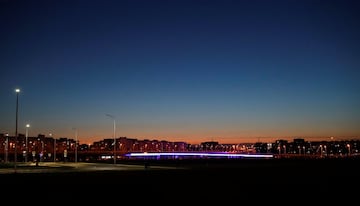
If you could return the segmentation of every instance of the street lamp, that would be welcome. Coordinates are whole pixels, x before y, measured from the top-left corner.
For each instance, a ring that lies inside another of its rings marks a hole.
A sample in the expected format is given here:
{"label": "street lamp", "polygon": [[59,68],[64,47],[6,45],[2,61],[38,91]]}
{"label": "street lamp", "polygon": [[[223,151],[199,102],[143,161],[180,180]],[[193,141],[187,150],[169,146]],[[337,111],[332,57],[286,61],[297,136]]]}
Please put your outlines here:
{"label": "street lamp", "polygon": [[77,163],[77,158],[78,160],[77,155],[77,143],[78,139],[77,141],[78,137],[77,138],[78,134],[77,128],[73,128],[74,131],[75,129],[75,163]]}
{"label": "street lamp", "polygon": [[14,168],[16,173],[17,165],[17,146],[18,130],[18,100],[20,91],[21,90],[17,88],[16,90],[15,88],[16,96],[16,121],[15,138],[15,142],[14,146],[15,144],[14,157]]}
{"label": "street lamp", "polygon": [[114,164],[116,164],[116,126],[115,117],[113,115],[107,114],[105,115],[113,119],[113,130],[114,146]]}
{"label": "street lamp", "polygon": [[26,150],[25,153],[25,162],[28,162],[28,129],[30,126],[30,124],[26,124],[26,139],[25,146]]}

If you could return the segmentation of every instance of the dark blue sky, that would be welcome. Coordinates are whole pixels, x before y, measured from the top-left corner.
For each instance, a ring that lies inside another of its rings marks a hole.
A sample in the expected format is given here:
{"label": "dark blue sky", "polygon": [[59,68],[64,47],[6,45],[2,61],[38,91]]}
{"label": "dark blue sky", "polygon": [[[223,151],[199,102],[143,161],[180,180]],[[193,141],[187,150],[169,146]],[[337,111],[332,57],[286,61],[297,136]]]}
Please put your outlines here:
{"label": "dark blue sky", "polygon": [[300,137],[309,138],[356,138],[360,136],[360,68],[360,2],[355,0],[323,1],[277,0],[199,1],[174,0],[170,1],[88,1],[19,1],[1,0],[0,4],[1,84],[0,132],[14,134],[16,96],[14,89],[18,87],[22,90],[19,96],[19,133],[25,133],[25,123],[31,124],[30,135],[53,133],[55,137],[74,137],[74,128],[78,128],[80,142],[88,143],[112,136],[112,120],[104,114],[115,115],[118,136],[126,136],[130,138],[196,142],[214,140],[226,143]]}

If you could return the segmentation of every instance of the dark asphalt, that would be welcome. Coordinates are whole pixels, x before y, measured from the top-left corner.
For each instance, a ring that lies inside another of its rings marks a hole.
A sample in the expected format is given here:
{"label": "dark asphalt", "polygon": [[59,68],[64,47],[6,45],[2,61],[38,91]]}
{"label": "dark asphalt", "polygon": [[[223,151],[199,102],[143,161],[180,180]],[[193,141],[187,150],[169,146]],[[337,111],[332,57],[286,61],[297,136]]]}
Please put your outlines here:
{"label": "dark asphalt", "polygon": [[[110,198],[135,197],[142,201],[146,198],[180,198],[182,202],[190,197],[194,200],[213,203],[222,200],[232,202],[242,198],[246,201],[263,201],[267,198],[298,198],[300,202],[305,201],[304,197],[319,201],[328,201],[331,197],[344,202],[349,201],[348,197],[355,197],[359,189],[360,183],[359,177],[360,173],[360,159],[261,159],[247,160],[243,159],[237,160],[208,160],[146,161],[147,169],[144,162],[137,162],[143,168],[139,170],[124,170],[118,171],[108,170],[77,172],[57,172],[18,174],[1,174],[2,182],[2,188],[7,188],[5,193],[11,196],[20,191],[26,192],[24,196],[40,195],[43,199],[53,199],[55,195],[64,199],[71,199],[94,198],[98,196]],[[150,169],[159,165],[179,169]]]}

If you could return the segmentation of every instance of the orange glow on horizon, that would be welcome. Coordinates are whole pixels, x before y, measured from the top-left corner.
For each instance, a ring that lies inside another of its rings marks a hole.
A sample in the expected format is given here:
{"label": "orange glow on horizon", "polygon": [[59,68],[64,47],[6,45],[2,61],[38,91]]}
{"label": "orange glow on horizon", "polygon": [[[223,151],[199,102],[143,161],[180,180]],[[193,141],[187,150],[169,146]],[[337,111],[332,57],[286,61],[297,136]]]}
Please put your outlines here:
{"label": "orange glow on horizon", "polygon": [[[315,131],[312,134],[311,131],[291,130],[286,130],[278,131],[266,129],[254,131],[249,130],[223,129],[220,130],[210,129],[205,132],[203,128],[197,130],[195,129],[171,131],[171,129],[155,131],[155,130],[150,131],[143,129],[143,131],[118,127],[116,133],[116,138],[123,137],[141,140],[147,139],[152,140],[175,142],[185,142],[191,144],[197,144],[208,141],[215,141],[224,144],[252,143],[259,142],[273,142],[280,139],[291,141],[295,138],[302,138],[308,141],[328,141],[343,140],[360,139],[360,132],[356,131],[343,132],[339,131],[331,131],[327,132]],[[91,130],[94,128],[83,128],[79,127],[78,138],[80,144],[92,144],[95,142],[101,141],[105,139],[113,139],[112,127],[102,130]],[[61,133],[62,128],[56,128],[51,132],[53,138],[67,138],[74,139],[75,137],[74,132],[69,129],[65,132]],[[39,134],[44,134],[40,128],[38,128],[29,130],[29,136],[36,136]]]}
{"label": "orange glow on horizon", "polygon": [[[125,136],[121,135],[116,138],[123,137],[130,138],[140,140],[146,140],[144,139],[151,140],[165,141],[174,142],[185,142],[191,144],[199,144],[203,142],[213,141],[218,142],[222,144],[235,144],[248,143],[265,142],[270,143],[280,139],[285,140],[292,141],[296,138],[301,138],[306,140],[304,141],[325,141],[348,140],[359,139],[359,137],[353,136],[341,136],[337,137],[331,136],[294,136],[272,137],[201,137],[197,136],[177,137],[149,136],[145,136],[139,135],[138,137],[130,136]],[[104,139],[110,139],[113,137],[91,137],[87,138],[83,137],[84,138],[79,138],[81,144],[92,144],[95,142],[100,141]]]}

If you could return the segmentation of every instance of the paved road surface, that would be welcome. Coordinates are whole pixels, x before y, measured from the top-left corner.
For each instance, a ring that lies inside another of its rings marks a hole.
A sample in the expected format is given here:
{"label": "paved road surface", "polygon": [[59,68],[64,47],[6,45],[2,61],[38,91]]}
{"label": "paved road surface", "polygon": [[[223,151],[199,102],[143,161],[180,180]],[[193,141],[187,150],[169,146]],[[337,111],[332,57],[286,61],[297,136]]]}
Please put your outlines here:
{"label": "paved road surface", "polygon": [[120,164],[96,163],[75,163],[69,162],[65,163],[61,162],[44,162],[37,165],[34,163],[18,163],[16,168],[14,167],[0,168],[0,174],[6,174],[17,173],[21,174],[36,173],[51,173],[74,172],[88,172],[95,171],[93,172],[100,171],[140,171],[145,169],[147,170],[176,169],[175,167],[165,166],[156,166],[154,165],[150,167],[145,167],[145,165],[124,164]]}

